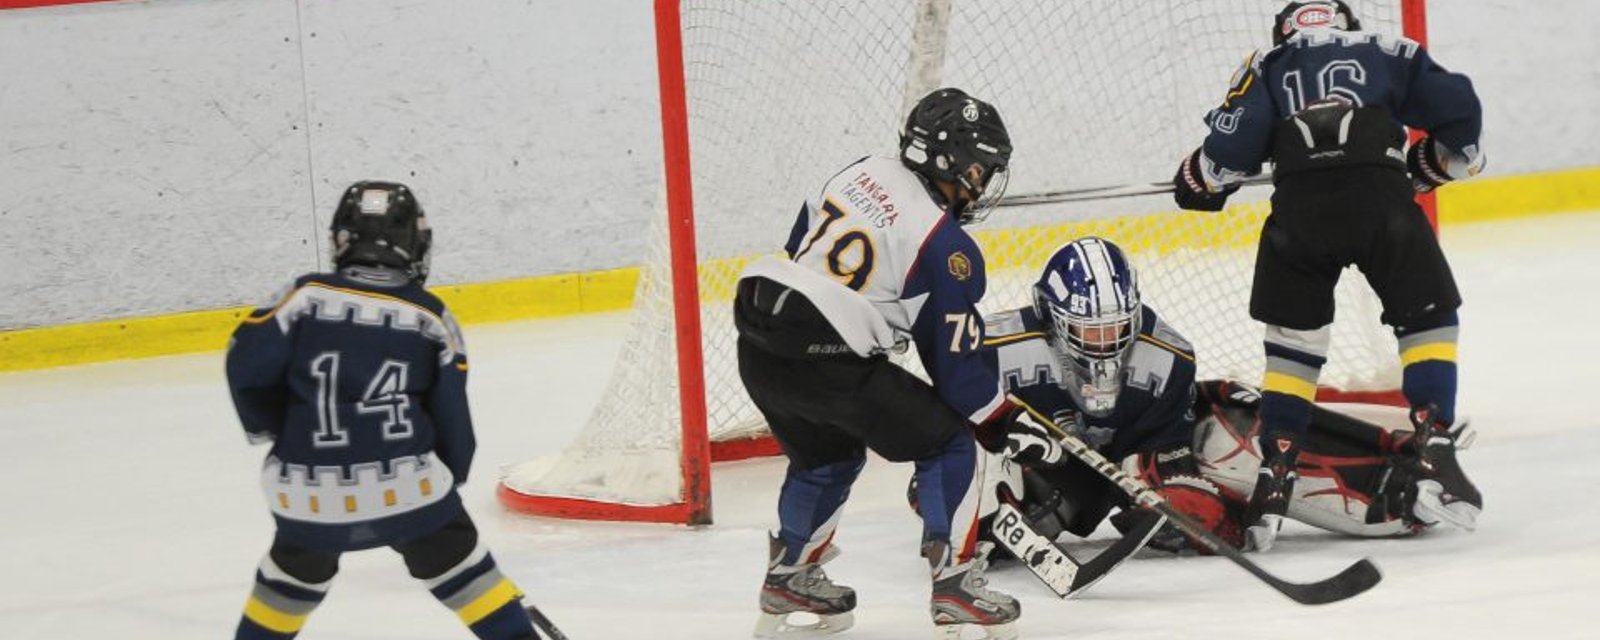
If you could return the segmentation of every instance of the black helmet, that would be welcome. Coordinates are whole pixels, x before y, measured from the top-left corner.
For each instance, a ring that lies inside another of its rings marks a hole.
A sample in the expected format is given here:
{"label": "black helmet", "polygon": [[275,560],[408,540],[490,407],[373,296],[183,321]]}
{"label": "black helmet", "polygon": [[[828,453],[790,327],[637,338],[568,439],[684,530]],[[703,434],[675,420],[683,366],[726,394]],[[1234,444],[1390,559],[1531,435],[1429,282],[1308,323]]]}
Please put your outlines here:
{"label": "black helmet", "polygon": [[376,181],[361,181],[350,186],[341,198],[331,224],[333,263],[340,268],[354,264],[390,267],[407,271],[416,282],[424,282],[428,274],[431,232],[422,207],[408,187],[399,183]]}
{"label": "black helmet", "polygon": [[1004,124],[993,106],[954,88],[943,88],[930,93],[919,101],[909,114],[900,138],[901,160],[906,167],[933,182],[949,182],[963,187],[976,197],[976,202],[958,203],[957,220],[963,224],[983,219],[1003,193],[1012,146]]}
{"label": "black helmet", "polygon": [[1280,45],[1296,32],[1303,28],[1314,27],[1324,27],[1347,31],[1359,31],[1361,27],[1359,21],[1351,8],[1342,0],[1316,0],[1312,1],[1291,2],[1275,16],[1273,36],[1273,46]]}

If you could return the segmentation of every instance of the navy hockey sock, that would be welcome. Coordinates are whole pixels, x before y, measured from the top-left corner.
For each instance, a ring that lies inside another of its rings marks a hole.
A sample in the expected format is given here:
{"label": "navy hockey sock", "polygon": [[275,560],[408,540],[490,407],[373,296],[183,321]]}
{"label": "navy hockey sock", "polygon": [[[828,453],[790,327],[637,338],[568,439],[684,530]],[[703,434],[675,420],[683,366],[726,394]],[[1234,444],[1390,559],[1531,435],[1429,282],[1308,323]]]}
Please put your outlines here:
{"label": "navy hockey sock", "polygon": [[1456,314],[1451,313],[1425,325],[1396,328],[1395,333],[1398,339],[1400,356],[1403,366],[1402,391],[1411,407],[1417,407],[1431,404],[1438,408],[1437,419],[1447,425],[1453,423],[1457,388],[1457,341],[1459,330]]}
{"label": "navy hockey sock", "polygon": [[1296,440],[1308,430],[1311,419],[1311,406],[1315,399],[1320,370],[1327,360],[1325,356],[1315,352],[1317,346],[1326,349],[1325,345],[1291,345],[1269,341],[1265,343],[1267,364],[1263,382],[1259,415],[1262,425],[1262,437],[1282,434]]}
{"label": "navy hockey sock", "polygon": [[971,556],[976,538],[976,504],[978,497],[973,485],[981,480],[982,470],[978,466],[981,459],[977,452],[976,442],[970,434],[962,433],[950,439],[941,452],[932,457],[915,462],[919,509],[924,525],[924,542],[946,542],[954,551],[953,556],[964,562]]}
{"label": "navy hockey sock", "polygon": [[485,547],[480,545],[458,564],[436,577],[425,580],[431,593],[454,612],[476,637],[485,640],[523,640],[537,637],[530,621],[521,604],[522,592],[498,570],[496,563]]}
{"label": "navy hockey sock", "polygon": [[790,463],[779,497],[780,539],[785,548],[778,564],[791,565],[818,562],[829,545],[844,503],[854,482],[865,463],[864,456],[809,469],[803,469]]}
{"label": "navy hockey sock", "polygon": [[[275,546],[273,552],[263,559],[256,574],[255,583],[235,635],[236,640],[283,640],[294,638],[302,628],[310,614],[325,598],[337,568],[338,555],[301,551],[285,557],[282,548]],[[273,559],[276,554],[290,566],[287,570]]]}

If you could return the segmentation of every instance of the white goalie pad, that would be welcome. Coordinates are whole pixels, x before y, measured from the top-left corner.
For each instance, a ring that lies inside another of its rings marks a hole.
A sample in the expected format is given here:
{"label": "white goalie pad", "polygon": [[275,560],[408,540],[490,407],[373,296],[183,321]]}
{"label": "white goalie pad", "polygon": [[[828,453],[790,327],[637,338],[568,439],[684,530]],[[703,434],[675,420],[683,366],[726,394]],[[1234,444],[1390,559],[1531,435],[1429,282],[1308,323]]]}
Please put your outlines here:
{"label": "white goalie pad", "polygon": [[[1286,516],[1319,528],[1361,537],[1382,537],[1410,534],[1410,528],[1400,520],[1370,524],[1366,520],[1370,500],[1353,494],[1334,477],[1302,473],[1296,483]],[[1194,449],[1203,475],[1234,496],[1248,496],[1252,493],[1260,465],[1259,445],[1252,439],[1230,429],[1214,416],[1208,416],[1196,424]],[[1411,430],[1405,409],[1382,405],[1338,403],[1321,405],[1385,428]]]}

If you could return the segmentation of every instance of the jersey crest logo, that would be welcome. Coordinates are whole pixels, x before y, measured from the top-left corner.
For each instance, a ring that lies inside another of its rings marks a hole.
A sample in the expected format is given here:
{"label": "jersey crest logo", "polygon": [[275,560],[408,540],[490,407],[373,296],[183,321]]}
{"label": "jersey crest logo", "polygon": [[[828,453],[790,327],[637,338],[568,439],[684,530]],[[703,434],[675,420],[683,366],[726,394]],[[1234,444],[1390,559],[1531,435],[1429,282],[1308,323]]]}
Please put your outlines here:
{"label": "jersey crest logo", "polygon": [[949,256],[947,262],[948,267],[950,274],[959,281],[967,281],[972,275],[972,267],[970,259],[960,251],[956,251]]}

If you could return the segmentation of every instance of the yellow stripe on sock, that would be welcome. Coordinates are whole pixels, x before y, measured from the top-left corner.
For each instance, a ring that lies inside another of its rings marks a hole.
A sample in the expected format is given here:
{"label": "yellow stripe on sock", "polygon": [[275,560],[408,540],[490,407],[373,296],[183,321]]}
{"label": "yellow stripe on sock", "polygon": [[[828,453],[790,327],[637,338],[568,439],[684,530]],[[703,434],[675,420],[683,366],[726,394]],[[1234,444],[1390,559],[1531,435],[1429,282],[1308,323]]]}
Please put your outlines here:
{"label": "yellow stripe on sock", "polygon": [[252,596],[247,602],[244,612],[244,616],[256,624],[271,631],[282,634],[290,634],[297,633],[304,625],[309,614],[295,615],[280,611]]}
{"label": "yellow stripe on sock", "polygon": [[1457,359],[1457,343],[1445,342],[1443,343],[1432,343],[1417,345],[1404,350],[1400,357],[1403,365],[1407,366],[1425,361],[1435,360],[1455,363]]}
{"label": "yellow stripe on sock", "polygon": [[1314,400],[1316,392],[1316,383],[1287,374],[1268,371],[1265,375],[1263,381],[1263,392],[1275,392],[1298,397],[1310,402]]}
{"label": "yellow stripe on sock", "polygon": [[476,599],[457,610],[457,614],[464,623],[468,625],[474,624],[513,600],[519,598],[523,595],[509,579],[503,579]]}

